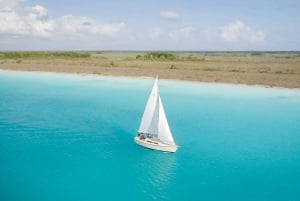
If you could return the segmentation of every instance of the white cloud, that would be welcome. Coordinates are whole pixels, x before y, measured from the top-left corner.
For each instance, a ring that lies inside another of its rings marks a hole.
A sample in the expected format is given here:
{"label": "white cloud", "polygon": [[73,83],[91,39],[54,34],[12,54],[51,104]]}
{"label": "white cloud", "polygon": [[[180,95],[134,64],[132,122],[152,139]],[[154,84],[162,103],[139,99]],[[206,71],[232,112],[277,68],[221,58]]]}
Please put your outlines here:
{"label": "white cloud", "polygon": [[38,5],[31,7],[27,6],[23,6],[21,0],[0,0],[0,34],[4,34],[16,36],[22,36],[44,38],[52,38],[57,39],[60,37],[64,38],[68,38],[71,34],[88,38],[90,35],[94,35],[104,37],[110,37],[115,35],[121,31],[125,26],[125,22],[109,23],[100,23],[95,20],[94,19],[82,16],[65,15],[61,17],[55,19],[51,19],[48,15],[48,11],[45,7]]}
{"label": "white cloud", "polygon": [[[47,14],[47,9],[41,6],[27,7],[20,7],[16,2],[13,4],[8,4],[4,7],[0,8],[0,33],[18,35],[29,35],[41,37],[46,37],[50,35],[50,32],[54,30],[55,22],[52,20],[46,20]],[[1,5],[2,7],[4,1],[1,1]]]}
{"label": "white cloud", "polygon": [[257,43],[264,42],[265,38],[265,34],[263,32],[259,31],[254,31],[243,22],[238,20],[234,23],[221,27],[220,35],[221,39],[227,42],[236,42],[234,43],[241,42],[245,42]]}
{"label": "white cloud", "polygon": [[168,34],[169,38],[174,39],[184,38],[188,38],[192,33],[193,32],[193,28],[191,26],[187,26],[189,27],[186,27],[170,31]]}
{"label": "white cloud", "polygon": [[31,10],[30,14],[34,16],[41,17],[43,17],[47,16],[48,10],[44,7],[39,5],[35,5],[37,6],[31,7]]}
{"label": "white cloud", "polygon": [[180,17],[178,13],[171,11],[164,11],[160,12],[160,18],[164,19],[169,20],[175,21],[180,19]]}
{"label": "white cloud", "polygon": [[22,0],[0,0],[0,7],[1,11],[3,8],[4,10],[13,8],[19,5]]}
{"label": "white cloud", "polygon": [[69,15],[65,15],[56,20],[57,26],[58,31],[62,34],[69,35],[69,34],[82,35],[89,34],[103,36],[113,36],[119,32],[125,27],[125,23],[123,22],[113,23],[101,24],[97,23],[94,19],[87,17]]}

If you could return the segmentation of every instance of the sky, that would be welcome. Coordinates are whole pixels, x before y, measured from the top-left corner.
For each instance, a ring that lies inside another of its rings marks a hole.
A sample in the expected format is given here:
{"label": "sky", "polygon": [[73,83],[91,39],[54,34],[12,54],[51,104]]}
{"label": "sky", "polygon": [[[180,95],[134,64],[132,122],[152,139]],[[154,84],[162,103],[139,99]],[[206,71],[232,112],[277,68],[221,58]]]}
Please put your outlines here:
{"label": "sky", "polygon": [[0,50],[138,50],[161,50],[184,51],[300,51],[300,0],[294,0],[182,0],[112,0],[106,1],[96,0],[0,0]]}

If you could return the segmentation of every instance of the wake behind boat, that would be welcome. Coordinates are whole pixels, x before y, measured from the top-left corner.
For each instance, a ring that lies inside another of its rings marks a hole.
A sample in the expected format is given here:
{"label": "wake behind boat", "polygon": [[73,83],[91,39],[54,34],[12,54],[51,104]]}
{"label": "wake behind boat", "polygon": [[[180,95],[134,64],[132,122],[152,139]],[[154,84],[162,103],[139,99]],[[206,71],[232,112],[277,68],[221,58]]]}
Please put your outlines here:
{"label": "wake behind boat", "polygon": [[136,143],[147,148],[161,151],[170,152],[176,152],[178,147],[175,142],[171,133],[159,93],[158,86],[158,78],[156,78],[150,95],[146,106],[144,112],[137,135],[134,139]]}

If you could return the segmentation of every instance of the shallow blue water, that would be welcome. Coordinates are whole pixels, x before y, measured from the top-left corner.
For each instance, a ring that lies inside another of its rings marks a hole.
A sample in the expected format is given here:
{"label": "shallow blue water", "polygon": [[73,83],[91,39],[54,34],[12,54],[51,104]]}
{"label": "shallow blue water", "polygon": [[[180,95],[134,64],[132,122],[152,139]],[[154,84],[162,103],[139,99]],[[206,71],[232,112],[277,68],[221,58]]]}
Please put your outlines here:
{"label": "shallow blue water", "polygon": [[256,87],[180,82],[160,80],[160,90],[171,129],[175,139],[180,148],[175,154],[170,154],[149,150],[136,145],[133,140],[154,80],[148,79],[104,77],[0,71],[0,201],[119,200],[231,200],[252,200],[261,201],[270,200],[295,201],[300,199],[300,91]]}

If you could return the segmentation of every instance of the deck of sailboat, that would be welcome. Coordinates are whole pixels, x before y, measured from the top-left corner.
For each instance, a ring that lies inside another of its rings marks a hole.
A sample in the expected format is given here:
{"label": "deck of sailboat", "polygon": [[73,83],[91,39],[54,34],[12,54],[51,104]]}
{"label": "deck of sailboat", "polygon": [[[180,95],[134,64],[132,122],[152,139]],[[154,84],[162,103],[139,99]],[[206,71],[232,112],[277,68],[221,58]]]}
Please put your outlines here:
{"label": "deck of sailboat", "polygon": [[135,142],[140,145],[145,147],[148,148],[161,151],[170,152],[176,152],[177,148],[178,148],[177,145],[173,144],[169,144],[164,142],[157,138],[150,138],[146,137],[145,139],[142,139],[138,136],[135,137]]}

